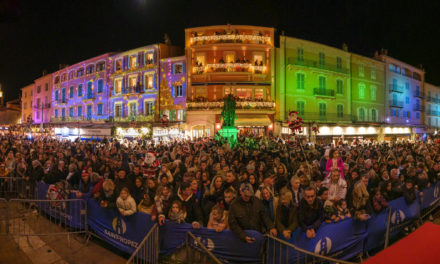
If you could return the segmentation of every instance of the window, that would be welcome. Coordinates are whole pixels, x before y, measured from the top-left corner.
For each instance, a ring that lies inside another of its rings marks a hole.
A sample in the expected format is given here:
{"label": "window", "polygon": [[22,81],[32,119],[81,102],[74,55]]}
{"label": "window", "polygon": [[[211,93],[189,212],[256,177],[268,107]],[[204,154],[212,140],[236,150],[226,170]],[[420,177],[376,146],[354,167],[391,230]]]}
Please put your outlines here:
{"label": "window", "polygon": [[365,112],[363,108],[361,108],[357,111],[359,111],[359,121],[364,121],[365,117]]}
{"label": "window", "polygon": [[299,114],[300,115],[304,115],[305,109],[304,111],[305,107],[305,102],[303,101],[297,101],[297,111]]}
{"label": "window", "polygon": [[394,72],[396,72],[396,66],[393,64],[389,64],[389,71]]}
{"label": "window", "polygon": [[363,64],[359,64],[358,67],[358,74],[360,77],[364,77],[364,66]]}
{"label": "window", "polygon": [[411,112],[409,111],[407,111],[407,117],[410,118],[411,118]]}
{"label": "window", "polygon": [[103,104],[101,103],[97,105],[97,115],[102,115],[103,113]]}
{"label": "window", "polygon": [[59,100],[59,90],[56,90],[55,93],[55,100]]}
{"label": "window", "polygon": [[205,54],[203,53],[197,53],[195,56],[195,66],[200,66],[198,67],[205,66],[206,61],[205,60]]}
{"label": "window", "polygon": [[258,66],[259,65],[264,63],[264,53],[259,52],[255,52],[253,55],[253,61],[254,65],[257,65],[258,62]]}
{"label": "window", "polygon": [[177,110],[177,119],[178,121],[182,121],[184,118],[184,114],[183,110]]}
{"label": "window", "polygon": [[395,116],[398,117],[400,116],[400,112],[397,108],[395,111]]}
{"label": "window", "polygon": [[420,113],[418,112],[416,112],[416,118],[419,119],[420,119]]}
{"label": "window", "polygon": [[371,79],[375,80],[376,78],[376,71],[375,67],[371,67]]}
{"label": "window", "polygon": [[104,71],[105,69],[105,62],[99,62],[101,63],[97,63],[96,66],[96,70],[97,72]]}
{"label": "window", "polygon": [[102,93],[103,91],[103,81],[104,80],[100,79],[98,81],[98,86],[97,91],[98,93]]}
{"label": "window", "polygon": [[319,90],[323,92],[325,92],[326,86],[326,78],[322,76],[319,76],[318,81],[319,79]]}
{"label": "window", "polygon": [[336,57],[336,63],[337,69],[341,70],[342,68],[342,58],[340,57]]}
{"label": "window", "polygon": [[372,85],[370,86],[371,92],[371,100],[376,100],[376,86]]}
{"label": "window", "polygon": [[179,85],[175,86],[175,91],[176,95],[174,96],[178,97],[182,97],[183,95],[183,87],[182,85]]}
{"label": "window", "polygon": [[78,87],[78,97],[82,97],[83,95],[83,84],[79,84]]}
{"label": "window", "polygon": [[145,101],[144,106],[144,115],[149,116],[154,114],[154,101]]}
{"label": "window", "polygon": [[92,98],[92,94],[93,84],[92,82],[88,82],[87,85],[87,98],[90,98],[88,99]]}
{"label": "window", "polygon": [[56,76],[54,82],[55,84],[59,83],[60,79],[60,77],[58,76]]}
{"label": "window", "polygon": [[118,60],[117,60],[115,64],[115,71],[119,71],[122,70],[122,59]]}
{"label": "window", "polygon": [[297,60],[302,62],[303,60],[304,62],[304,52],[303,48],[297,48]]}
{"label": "window", "polygon": [[128,104],[129,116],[136,116],[137,112],[137,104],[136,102],[132,102]]}
{"label": "window", "polygon": [[254,99],[259,100],[263,100],[264,98],[264,94],[265,94],[264,90],[266,89],[263,88],[255,88],[254,91]]}
{"label": "window", "polygon": [[61,82],[67,81],[66,80],[66,74],[64,74],[66,73],[62,74],[61,78]]}
{"label": "window", "polygon": [[410,98],[407,96],[405,99],[405,103],[408,104],[410,103]]}
{"label": "window", "polygon": [[27,94],[28,93],[24,92],[24,98],[27,98]]}
{"label": "window", "polygon": [[116,79],[114,82],[114,93],[116,94],[120,94],[122,89],[122,79]]}
{"label": "window", "polygon": [[82,116],[82,106],[78,106],[77,109],[77,116],[80,117]]}
{"label": "window", "polygon": [[406,81],[405,86],[406,91],[409,91],[410,90],[410,86],[408,82],[407,83]]}
{"label": "window", "polygon": [[80,77],[84,75],[84,68],[81,68],[77,70],[77,77]]}
{"label": "window", "polygon": [[73,107],[70,107],[69,110],[69,117],[73,117]]}
{"label": "window", "polygon": [[74,78],[75,72],[73,71],[72,70],[69,74],[69,80],[72,80]]}
{"label": "window", "polygon": [[137,56],[135,55],[131,56],[130,55],[129,62],[129,68],[132,69],[136,68],[137,66]]}
{"label": "window", "polygon": [[62,113],[61,111],[62,115],[61,113],[63,119],[64,118],[65,118],[66,113],[65,112],[65,108],[62,108]]}
{"label": "window", "polygon": [[74,97],[74,87],[72,86],[70,87],[69,88],[69,97],[72,98]]}
{"label": "window", "polygon": [[372,121],[377,121],[377,113],[375,109],[372,109],[371,112],[371,117]]}
{"label": "window", "polygon": [[343,116],[343,105],[339,105],[341,104],[337,105],[337,116],[338,118],[342,118]]}
{"label": "window", "polygon": [[321,52],[319,54],[319,65],[320,67],[324,67],[325,65],[325,54]]}
{"label": "window", "polygon": [[336,81],[337,87],[337,94],[343,94],[343,82],[342,80],[338,80]]}
{"label": "window", "polygon": [[36,108],[39,109],[40,107],[41,102],[40,98],[37,98],[37,104]]}
{"label": "window", "polygon": [[86,74],[90,74],[94,72],[94,65],[88,65],[86,69]]}
{"label": "window", "polygon": [[325,118],[326,116],[326,104],[324,103],[319,103],[319,117],[321,118]]}
{"label": "window", "polygon": [[[135,76],[129,76],[128,83],[129,83],[129,87],[131,88],[135,88],[137,85],[137,75],[133,75]],[[134,92],[133,90],[132,92]]]}
{"label": "window", "polygon": [[152,52],[148,52],[147,54],[146,52],[145,59],[145,64],[153,64],[154,62],[154,53]]}
{"label": "window", "polygon": [[37,111],[36,114],[36,119],[38,120],[40,117],[40,111]]}
{"label": "window", "polygon": [[182,74],[183,72],[183,64],[181,63],[176,63],[174,64],[173,65],[173,74]]}
{"label": "window", "polygon": [[55,113],[54,114],[56,119],[58,116],[58,109],[55,109]]}
{"label": "window", "polygon": [[92,105],[87,105],[87,119],[90,120],[91,120],[92,116]]}
{"label": "window", "polygon": [[23,108],[26,109],[27,109],[27,103],[25,101],[23,104]]}
{"label": "window", "polygon": [[149,74],[146,74],[144,77],[144,85],[146,90],[151,89],[153,89],[153,75]]}
{"label": "window", "polygon": [[358,84],[359,94],[359,98],[362,99],[365,97],[365,84],[361,83]]}
{"label": "window", "polygon": [[297,73],[297,89],[300,90],[304,90],[305,88],[305,75],[302,73]]}
{"label": "window", "polygon": [[38,95],[41,91],[41,86],[37,86],[37,93]]}
{"label": "window", "polygon": [[62,88],[62,101],[65,102],[66,100],[66,88]]}

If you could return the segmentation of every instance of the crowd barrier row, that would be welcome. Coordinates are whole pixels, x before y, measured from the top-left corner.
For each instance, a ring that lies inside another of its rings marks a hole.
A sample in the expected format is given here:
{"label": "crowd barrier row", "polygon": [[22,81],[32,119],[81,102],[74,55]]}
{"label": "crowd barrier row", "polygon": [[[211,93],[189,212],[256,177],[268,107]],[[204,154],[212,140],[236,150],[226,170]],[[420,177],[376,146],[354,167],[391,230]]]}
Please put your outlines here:
{"label": "crowd barrier row", "polygon": [[[378,214],[374,214],[368,222],[362,222],[351,219],[346,219],[337,223],[322,223],[314,239],[307,239],[304,232],[298,229],[293,233],[291,239],[286,241],[302,249],[335,258],[345,260],[352,258],[363,252],[367,252],[384,245],[387,228],[387,214],[391,213],[390,222],[391,228],[390,237],[392,238],[400,232],[408,222],[419,219],[422,213],[438,205],[440,198],[440,182],[424,190],[423,195],[408,206],[403,197],[389,202],[390,208]],[[218,233],[211,229],[203,228],[196,230],[189,224],[183,223],[168,222],[159,228],[159,238],[156,245],[151,246],[160,249],[160,254],[171,254],[184,245],[189,231],[199,239],[203,245],[222,261],[230,263],[244,262],[261,263],[265,253],[267,259],[274,259],[279,261],[282,256],[289,256],[285,263],[299,259],[295,252],[278,252],[272,248],[278,246],[276,241],[270,244],[265,245],[265,237],[261,233],[249,230],[248,235],[255,238],[255,243],[250,244],[244,243],[231,231],[227,230]],[[122,216],[116,208],[111,209],[103,208],[93,199],[86,199],[87,219],[84,223],[99,236],[114,247],[131,254],[135,251],[156,223],[152,221],[150,215],[139,212],[130,216]],[[38,189],[38,199],[45,199],[48,185],[39,182]],[[82,225],[78,217],[72,216],[72,225],[78,228]]]}

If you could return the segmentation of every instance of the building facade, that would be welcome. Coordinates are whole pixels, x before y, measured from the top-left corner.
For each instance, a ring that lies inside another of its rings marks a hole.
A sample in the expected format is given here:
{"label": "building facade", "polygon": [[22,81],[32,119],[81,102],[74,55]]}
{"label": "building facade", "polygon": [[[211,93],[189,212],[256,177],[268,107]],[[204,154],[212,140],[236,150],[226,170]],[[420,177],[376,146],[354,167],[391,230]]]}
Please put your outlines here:
{"label": "building facade", "polygon": [[[116,54],[110,58],[110,110],[109,115],[111,120],[121,123],[128,122],[157,122],[160,118],[160,105],[156,102],[158,101],[160,88],[161,59],[174,56],[180,51],[177,47],[164,44],[154,44]],[[163,74],[166,74],[164,69]]]}
{"label": "building facade", "polygon": [[424,86],[426,98],[425,104],[426,108],[425,123],[425,127],[427,128],[427,132],[432,133],[437,133],[440,127],[440,87],[430,84],[425,82]]}
{"label": "building facade", "polygon": [[313,122],[319,123],[323,128],[323,133],[340,134],[340,124],[348,124],[352,122],[351,88],[350,75],[350,53],[344,50],[305,40],[284,36],[280,36],[280,46],[276,54],[276,83],[275,87],[277,114],[276,118],[277,122],[276,130],[286,135],[290,132],[287,126],[288,113],[295,110],[304,121],[305,133],[310,133],[310,127]]}
{"label": "building facade", "polygon": [[34,124],[49,123],[51,119],[51,113],[52,83],[53,85],[52,78],[52,74],[45,74],[39,78],[34,81],[34,88],[32,100],[33,110],[32,118]]}
{"label": "building facade", "polygon": [[21,123],[23,124],[32,122],[33,114],[33,103],[32,99],[34,91],[35,84],[33,83],[31,84],[26,86],[22,88],[21,89],[21,102],[22,106],[21,117]]}
{"label": "building facade", "polygon": [[271,89],[273,81],[274,28],[247,26],[220,25],[185,29],[185,49],[188,68],[187,113],[187,130],[192,137],[213,136],[221,127],[220,116],[224,97],[232,94],[237,100],[236,119],[235,124],[241,133],[245,133],[262,135],[270,133],[273,128],[273,119],[275,112],[274,96]]}
{"label": "building facade", "polygon": [[388,56],[385,54],[376,54],[375,58],[379,59],[385,63],[386,73],[385,84],[386,88],[385,115],[385,123],[392,125],[410,126],[414,128],[412,133],[422,133],[425,121],[424,114],[424,108],[425,104],[424,99],[424,82],[425,74],[424,70],[410,65]]}
{"label": "building facade", "polygon": [[97,122],[104,122],[108,117],[108,98],[109,92],[107,83],[108,81],[108,61],[110,54],[104,54],[99,56],[79,62],[71,66],[66,67],[52,74],[52,83],[53,88],[52,95],[52,123],[59,123],[63,124],[68,123],[88,122],[92,121]]}

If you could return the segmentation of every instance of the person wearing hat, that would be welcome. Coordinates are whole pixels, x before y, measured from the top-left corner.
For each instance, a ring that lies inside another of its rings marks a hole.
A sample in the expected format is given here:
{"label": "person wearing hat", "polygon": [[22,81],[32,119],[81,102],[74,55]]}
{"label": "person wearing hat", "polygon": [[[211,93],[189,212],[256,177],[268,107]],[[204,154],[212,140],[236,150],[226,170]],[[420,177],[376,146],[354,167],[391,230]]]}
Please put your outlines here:
{"label": "person wearing hat", "polygon": [[242,183],[240,186],[240,196],[230,205],[229,212],[229,218],[228,220],[230,228],[242,241],[249,243],[255,242],[255,238],[250,237],[244,230],[254,230],[260,232],[270,231],[270,235],[275,236],[277,235],[277,231],[273,222],[272,222],[267,214],[261,201],[254,197],[254,192],[251,184],[247,183]]}

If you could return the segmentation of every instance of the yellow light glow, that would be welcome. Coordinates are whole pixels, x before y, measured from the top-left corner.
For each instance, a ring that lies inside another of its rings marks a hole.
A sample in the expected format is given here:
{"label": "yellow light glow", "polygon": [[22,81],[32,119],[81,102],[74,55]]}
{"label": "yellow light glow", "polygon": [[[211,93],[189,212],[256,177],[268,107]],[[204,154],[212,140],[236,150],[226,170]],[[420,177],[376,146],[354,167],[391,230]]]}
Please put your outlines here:
{"label": "yellow light glow", "polygon": [[334,127],[333,130],[333,134],[337,135],[341,135],[343,133],[343,129],[341,127],[337,126],[338,127]]}
{"label": "yellow light glow", "polygon": [[322,127],[320,130],[320,134],[325,135],[331,134],[330,133],[330,128],[326,126]]}
{"label": "yellow light glow", "polygon": [[355,134],[355,129],[352,127],[347,127],[346,130],[346,134]]}

